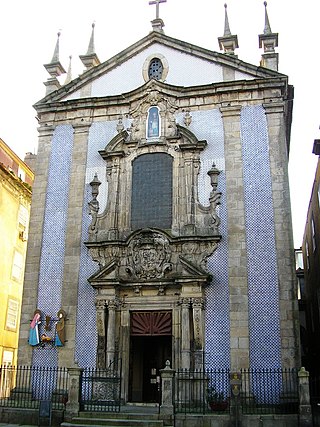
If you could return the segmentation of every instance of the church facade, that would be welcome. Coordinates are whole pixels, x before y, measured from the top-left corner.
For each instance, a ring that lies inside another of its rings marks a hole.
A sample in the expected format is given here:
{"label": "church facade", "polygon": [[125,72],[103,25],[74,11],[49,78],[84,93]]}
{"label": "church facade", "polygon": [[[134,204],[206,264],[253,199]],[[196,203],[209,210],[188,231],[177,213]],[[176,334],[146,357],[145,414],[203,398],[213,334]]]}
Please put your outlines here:
{"label": "church facade", "polygon": [[[229,368],[236,372],[243,368],[292,368],[300,365],[295,272],[287,165],[288,161],[293,91],[286,76],[277,71],[277,54],[273,51],[278,39],[267,25],[259,40],[264,50],[262,66],[256,66],[240,61],[234,53],[238,39],[230,33],[226,16],[226,32],[218,41],[224,53],[217,53],[170,37],[163,32],[163,21],[158,17],[152,22],[153,32],[102,64],[94,51],[93,32],[87,54],[80,57],[87,69],[81,76],[61,86],[56,78],[64,71],[58,58],[59,37],[52,61],[46,67],[51,76],[46,83],[47,95],[35,105],[39,122],[39,143],[29,236],[19,348],[19,363],[38,366],[95,367],[105,368],[120,360],[122,365],[122,401],[146,402],[152,395],[152,386],[168,359],[174,369]],[[57,331],[62,331],[60,314],[63,313],[63,339],[56,340]],[[30,330],[37,328],[36,342],[29,342]],[[30,322],[34,315],[40,322]]]}

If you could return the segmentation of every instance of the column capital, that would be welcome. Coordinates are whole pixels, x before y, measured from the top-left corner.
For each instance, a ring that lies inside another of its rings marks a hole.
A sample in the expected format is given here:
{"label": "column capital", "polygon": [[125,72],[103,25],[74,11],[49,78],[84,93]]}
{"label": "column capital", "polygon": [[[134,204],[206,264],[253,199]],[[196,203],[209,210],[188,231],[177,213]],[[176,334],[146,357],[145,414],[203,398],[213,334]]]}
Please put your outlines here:
{"label": "column capital", "polygon": [[198,297],[196,298],[191,298],[191,303],[193,308],[198,308],[202,309],[204,308],[205,300],[204,298]]}
{"label": "column capital", "polygon": [[220,111],[222,115],[222,117],[229,117],[236,116],[240,116],[242,105],[235,104],[235,105],[226,102],[221,104]]}
{"label": "column capital", "polygon": [[107,306],[109,310],[116,310],[118,307],[119,309],[120,303],[119,299],[115,298],[116,299],[108,300],[106,303]]}
{"label": "column capital", "polygon": [[51,125],[53,124],[41,123],[39,127],[38,126],[39,137],[43,137],[52,136],[55,129],[55,126]]}
{"label": "column capital", "polygon": [[106,300],[104,299],[98,299],[98,297],[95,301],[95,305],[97,309],[97,310],[101,310],[105,309],[106,305]]}
{"label": "column capital", "polygon": [[190,308],[191,300],[191,298],[187,297],[181,297],[178,302],[178,304],[182,306],[182,308]]}
{"label": "column capital", "polygon": [[73,131],[74,129],[74,134],[88,133],[89,130],[92,123],[91,124],[91,119],[89,123],[88,121],[76,123],[72,123]]}
{"label": "column capital", "polygon": [[279,113],[284,113],[284,102],[272,102],[271,100],[267,103],[263,103],[263,106],[266,114]]}

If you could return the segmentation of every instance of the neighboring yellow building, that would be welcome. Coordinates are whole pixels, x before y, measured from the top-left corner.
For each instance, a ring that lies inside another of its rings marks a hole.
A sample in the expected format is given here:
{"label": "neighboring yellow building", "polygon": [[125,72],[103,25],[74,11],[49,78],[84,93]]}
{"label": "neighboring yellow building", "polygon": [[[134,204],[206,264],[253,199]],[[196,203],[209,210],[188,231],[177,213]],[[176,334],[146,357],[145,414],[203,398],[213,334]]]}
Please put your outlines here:
{"label": "neighboring yellow building", "polygon": [[[0,139],[0,253],[0,302],[1,306],[0,315],[0,365],[7,365],[16,364],[20,318],[20,312],[23,288],[23,284],[29,220],[30,212],[32,188],[34,173],[27,164],[23,161]],[[29,153],[29,157],[36,157]]]}

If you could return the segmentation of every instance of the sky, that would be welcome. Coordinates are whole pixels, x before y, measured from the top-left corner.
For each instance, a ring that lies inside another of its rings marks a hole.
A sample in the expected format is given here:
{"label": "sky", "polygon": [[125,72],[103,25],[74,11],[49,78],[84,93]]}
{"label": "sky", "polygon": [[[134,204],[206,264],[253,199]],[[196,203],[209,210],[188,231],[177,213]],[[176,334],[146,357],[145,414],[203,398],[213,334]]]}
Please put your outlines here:
{"label": "sky", "polygon": [[[22,160],[26,152],[37,153],[37,121],[33,105],[45,96],[44,82],[50,77],[43,65],[51,61],[58,34],[60,30],[60,61],[67,71],[69,63],[69,56],[72,56],[72,77],[75,78],[85,70],[78,56],[87,52],[93,21],[95,25],[95,50],[102,63],[151,32],[151,20],[155,18],[155,6],[150,6],[148,0],[56,0],[52,2],[45,0],[11,0],[1,2],[0,9],[1,22],[0,30],[0,137]],[[279,34],[279,71],[289,76],[289,84],[294,86],[295,93],[289,162],[290,191],[295,249],[301,247],[308,207],[318,158],[312,152],[313,140],[320,138],[320,111],[318,106],[320,97],[320,81],[319,77],[320,63],[320,36],[318,30],[320,14],[320,0],[306,2],[287,0],[269,0],[267,6],[271,29]],[[264,0],[168,0],[160,5],[160,16],[165,23],[164,32],[170,36],[220,53],[218,39],[224,33],[224,3],[227,2],[231,33],[238,35],[239,47],[235,52],[241,60],[258,66],[263,52],[259,47],[258,35],[264,32]],[[61,84],[65,81],[65,75],[60,77]]]}

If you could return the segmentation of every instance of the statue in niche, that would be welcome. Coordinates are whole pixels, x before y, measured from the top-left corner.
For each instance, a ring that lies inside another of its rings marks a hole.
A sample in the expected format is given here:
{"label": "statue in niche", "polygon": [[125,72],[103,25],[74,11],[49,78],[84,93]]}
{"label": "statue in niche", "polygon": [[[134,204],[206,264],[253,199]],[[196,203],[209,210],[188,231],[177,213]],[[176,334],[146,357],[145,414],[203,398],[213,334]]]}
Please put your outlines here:
{"label": "statue in niche", "polygon": [[159,124],[159,112],[158,107],[152,106],[149,110],[148,114],[147,127],[147,137],[150,138],[155,137],[159,137],[160,135]]}
{"label": "statue in niche", "polygon": [[39,332],[39,325],[41,322],[41,311],[37,309],[38,310],[35,310],[33,318],[30,325],[29,338],[29,340],[28,341],[31,346],[35,346],[39,344],[40,343]]}
{"label": "statue in niche", "polygon": [[97,199],[97,197],[99,193],[99,187],[101,183],[98,178],[97,174],[96,172],[93,179],[90,183],[90,185],[92,189],[92,200],[88,202],[89,209],[89,213],[92,217],[92,219],[91,223],[89,227],[89,235],[93,235],[97,233],[96,225],[97,221],[97,217],[99,210],[99,203]]}
{"label": "statue in niche", "polygon": [[56,346],[64,346],[65,342],[65,323],[66,315],[65,311],[61,309],[62,310],[59,310],[57,314],[58,318],[58,321],[56,325],[56,329],[55,340],[54,342]]}

